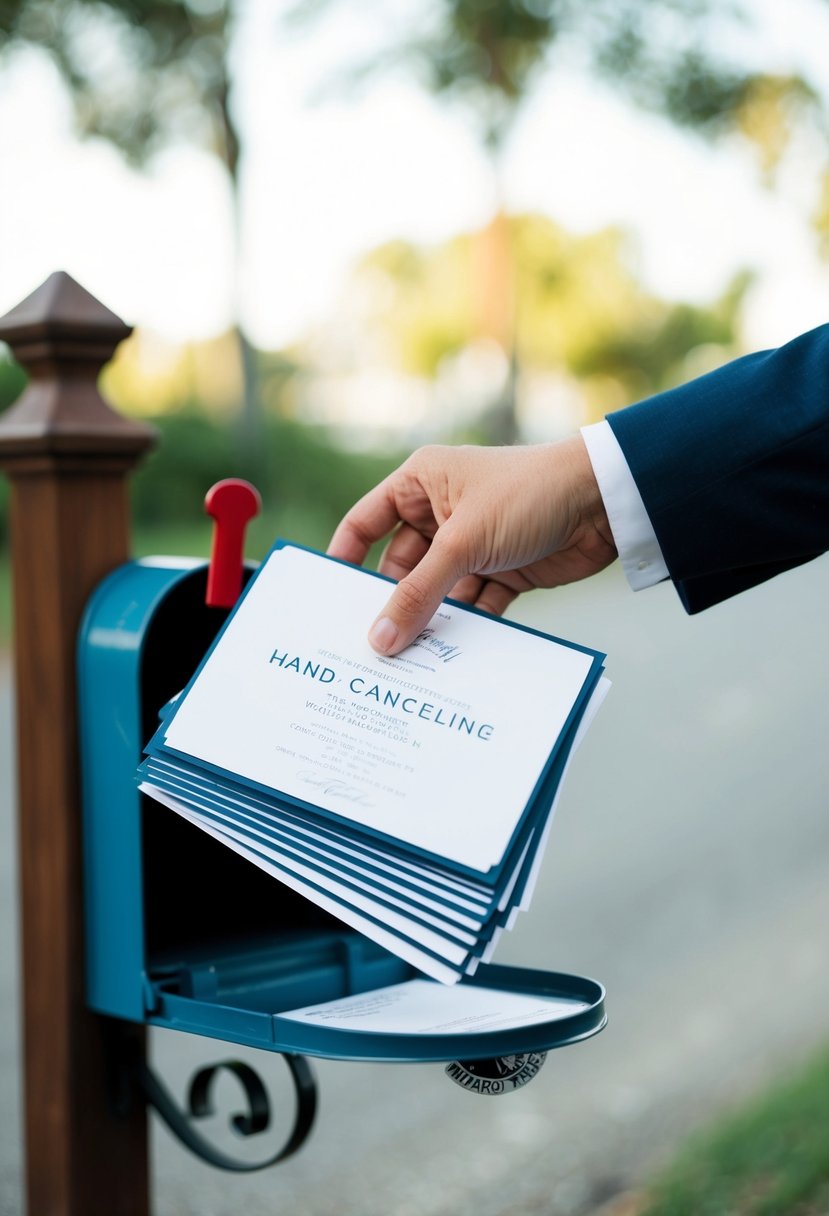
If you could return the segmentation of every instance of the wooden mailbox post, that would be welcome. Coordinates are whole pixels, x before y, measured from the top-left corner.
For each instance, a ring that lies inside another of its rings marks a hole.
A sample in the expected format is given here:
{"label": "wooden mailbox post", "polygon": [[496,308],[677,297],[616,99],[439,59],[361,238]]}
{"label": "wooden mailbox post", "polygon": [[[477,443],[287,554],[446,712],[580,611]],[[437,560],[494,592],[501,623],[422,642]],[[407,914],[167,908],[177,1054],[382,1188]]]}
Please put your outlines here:
{"label": "wooden mailbox post", "polygon": [[11,541],[14,599],[22,936],[25,1136],[27,1216],[145,1216],[149,1209],[146,1116],[141,1102],[126,1117],[113,1114],[107,1074],[107,1043],[112,1036],[129,1035],[143,1048],[143,1028],[104,1019],[86,1010],[84,998],[81,818],[76,717],[75,645],[81,612],[96,583],[129,555],[128,472],[155,440],[151,427],[120,416],[106,404],[96,388],[99,372],[131,329],[64,273],[57,273],[0,321],[0,335],[29,374],[31,382],[19,401],[0,418],[0,467],[11,480]]}

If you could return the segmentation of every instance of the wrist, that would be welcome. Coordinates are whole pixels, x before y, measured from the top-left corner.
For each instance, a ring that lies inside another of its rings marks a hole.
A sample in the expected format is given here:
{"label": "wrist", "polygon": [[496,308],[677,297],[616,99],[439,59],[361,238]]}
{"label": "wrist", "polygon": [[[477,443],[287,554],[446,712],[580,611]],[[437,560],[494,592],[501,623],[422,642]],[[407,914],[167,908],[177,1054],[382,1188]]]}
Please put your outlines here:
{"label": "wrist", "polygon": [[554,446],[563,450],[569,473],[567,480],[567,494],[571,504],[574,532],[582,532],[588,536],[593,536],[616,555],[616,546],[602,494],[585,441],[579,433]]}

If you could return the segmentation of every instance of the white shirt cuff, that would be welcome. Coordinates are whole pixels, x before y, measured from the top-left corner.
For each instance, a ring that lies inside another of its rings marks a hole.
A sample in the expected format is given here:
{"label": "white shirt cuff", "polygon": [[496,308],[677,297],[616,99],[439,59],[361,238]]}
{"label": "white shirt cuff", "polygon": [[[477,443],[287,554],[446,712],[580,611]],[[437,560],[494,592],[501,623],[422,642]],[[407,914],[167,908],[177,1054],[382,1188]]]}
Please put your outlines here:
{"label": "white shirt cuff", "polygon": [[668,578],[669,574],[657,539],[640,494],[620,446],[607,420],[583,427],[581,431],[605,507],[621,564],[630,585],[634,591],[642,590]]}

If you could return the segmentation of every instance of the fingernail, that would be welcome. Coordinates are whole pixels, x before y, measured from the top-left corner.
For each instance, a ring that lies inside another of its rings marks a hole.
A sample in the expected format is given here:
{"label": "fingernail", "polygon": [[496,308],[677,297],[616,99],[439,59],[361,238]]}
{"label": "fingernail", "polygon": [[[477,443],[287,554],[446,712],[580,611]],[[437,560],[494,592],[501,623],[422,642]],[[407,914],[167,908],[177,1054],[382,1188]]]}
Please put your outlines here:
{"label": "fingernail", "polygon": [[389,617],[382,617],[375,622],[369,634],[369,641],[376,651],[385,653],[392,649],[398,637],[399,631],[397,627]]}

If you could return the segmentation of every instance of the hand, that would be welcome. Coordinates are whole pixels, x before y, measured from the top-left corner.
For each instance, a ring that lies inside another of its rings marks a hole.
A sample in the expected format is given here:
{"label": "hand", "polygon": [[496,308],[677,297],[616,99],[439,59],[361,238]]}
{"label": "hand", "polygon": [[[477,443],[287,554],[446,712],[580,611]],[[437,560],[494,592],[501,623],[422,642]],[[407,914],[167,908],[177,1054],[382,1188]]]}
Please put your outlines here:
{"label": "hand", "polygon": [[537,587],[551,588],[590,576],[614,561],[616,551],[603,504],[583,440],[578,436],[555,444],[498,448],[428,446],[419,450],[350,510],[334,533],[328,554],[360,565],[372,544],[397,528],[382,558],[379,570],[400,582],[369,632],[369,640],[378,653],[393,655],[408,645],[427,624],[447,594],[499,616],[521,591]]}

